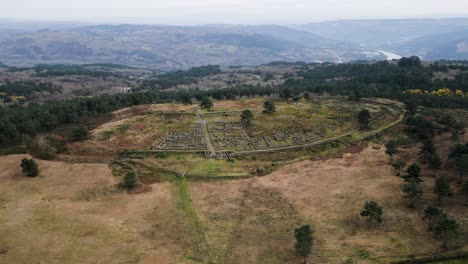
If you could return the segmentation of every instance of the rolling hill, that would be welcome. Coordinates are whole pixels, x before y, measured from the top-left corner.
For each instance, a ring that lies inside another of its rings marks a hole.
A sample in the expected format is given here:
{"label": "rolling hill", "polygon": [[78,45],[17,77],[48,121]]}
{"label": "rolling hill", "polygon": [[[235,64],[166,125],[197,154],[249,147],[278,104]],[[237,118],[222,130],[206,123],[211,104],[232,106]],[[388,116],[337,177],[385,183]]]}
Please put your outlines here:
{"label": "rolling hill", "polygon": [[122,25],[98,25],[70,29],[42,30],[0,35],[0,61],[10,65],[29,65],[41,63],[114,63],[168,70],[186,68],[207,64],[234,65],[249,65],[265,63],[273,61],[322,61],[339,62],[369,58],[381,58],[378,53],[371,53],[357,45],[352,45],[318,36],[307,32],[280,26],[235,26],[215,25],[186,27],[166,26]]}

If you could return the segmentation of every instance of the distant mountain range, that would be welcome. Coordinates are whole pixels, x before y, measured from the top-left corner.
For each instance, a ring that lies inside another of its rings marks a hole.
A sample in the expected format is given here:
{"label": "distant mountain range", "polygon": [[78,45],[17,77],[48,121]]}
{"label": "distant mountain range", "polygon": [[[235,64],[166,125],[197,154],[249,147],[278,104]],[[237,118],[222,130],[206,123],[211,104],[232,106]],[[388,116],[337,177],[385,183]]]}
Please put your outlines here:
{"label": "distant mountain range", "polygon": [[217,64],[225,66],[262,64],[273,61],[342,62],[357,60],[376,60],[385,59],[389,52],[404,56],[417,55],[427,59],[468,59],[468,19],[454,19],[363,20],[336,21],[290,26],[267,25],[259,26],[225,25],[183,26],[137,25],[91,25],[75,23],[37,23],[0,20],[0,62],[10,65],[23,66],[44,63],[63,63],[70,64],[93,63],[112,63],[165,70],[182,69],[200,65]]}

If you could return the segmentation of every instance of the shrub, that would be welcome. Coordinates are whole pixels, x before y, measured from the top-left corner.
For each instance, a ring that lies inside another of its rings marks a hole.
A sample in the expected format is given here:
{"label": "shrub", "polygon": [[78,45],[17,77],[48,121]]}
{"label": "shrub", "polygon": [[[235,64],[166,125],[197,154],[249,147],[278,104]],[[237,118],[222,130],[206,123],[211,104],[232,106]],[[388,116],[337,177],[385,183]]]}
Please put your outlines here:
{"label": "shrub", "polygon": [[138,181],[137,176],[135,172],[131,171],[132,172],[126,172],[128,173],[124,176],[122,184],[123,187],[130,190],[136,187]]}
{"label": "shrub", "polygon": [[87,139],[89,136],[89,131],[86,127],[82,126],[81,126],[74,129],[73,130],[70,137],[72,141],[78,141]]}
{"label": "shrub", "polygon": [[24,174],[29,177],[35,177],[39,175],[39,171],[38,164],[32,159],[28,159],[24,158],[26,159],[22,159],[21,163],[20,167],[21,166],[23,174]]}

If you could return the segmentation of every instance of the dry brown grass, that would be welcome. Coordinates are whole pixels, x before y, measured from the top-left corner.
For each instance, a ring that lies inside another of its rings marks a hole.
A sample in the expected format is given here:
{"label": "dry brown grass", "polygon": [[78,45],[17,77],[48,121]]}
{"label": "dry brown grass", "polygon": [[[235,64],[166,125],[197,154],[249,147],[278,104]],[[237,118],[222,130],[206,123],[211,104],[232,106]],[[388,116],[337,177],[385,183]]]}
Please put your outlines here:
{"label": "dry brown grass", "polygon": [[[262,253],[269,252],[269,263],[285,263],[297,261],[292,251],[294,225],[304,222],[312,223],[316,230],[316,244],[314,248],[313,261],[320,263],[342,263],[350,258],[361,263],[383,263],[410,255],[428,254],[440,251],[440,242],[434,239],[431,233],[426,230],[426,225],[421,218],[421,212],[426,204],[435,203],[435,196],[430,192],[434,181],[426,172],[423,184],[426,194],[423,200],[413,209],[408,208],[408,203],[401,196],[400,188],[403,180],[395,175],[382,148],[377,150],[369,146],[360,153],[352,154],[345,154],[343,158],[320,161],[304,161],[286,166],[268,176],[253,179],[230,182],[204,183],[192,183],[193,204],[198,208],[201,217],[207,224],[207,237],[218,257],[224,255],[224,263],[236,263],[239,259],[239,251],[244,255],[243,263],[262,263]],[[384,209],[384,221],[382,225],[368,229],[366,221],[358,216],[366,200],[375,200],[382,204]],[[468,214],[468,208],[462,206],[459,195],[447,199],[447,209],[449,213],[460,217]],[[277,244],[269,240],[270,247],[263,247],[264,239],[268,238],[267,232],[262,229],[262,224],[266,225],[272,233],[282,229],[281,235],[275,237]],[[268,210],[263,197],[273,192],[282,202],[274,206],[274,210]],[[403,150],[402,156],[414,157],[418,150],[414,148]],[[281,223],[281,227],[271,227],[278,224],[274,219],[281,215],[289,215]],[[268,220],[259,225],[259,219]],[[278,256],[272,252],[281,252]]]}
{"label": "dry brown grass", "polygon": [[184,228],[177,224],[180,219],[175,208],[170,183],[152,184],[152,192],[136,195],[129,195],[115,189],[116,180],[112,175],[107,165],[91,164],[66,164],[61,162],[39,161],[41,175],[36,178],[27,178],[21,175],[18,165],[23,155],[0,157],[0,191],[6,199],[0,206],[0,245],[8,250],[0,256],[0,263],[153,263],[182,263],[184,239],[180,233]]}

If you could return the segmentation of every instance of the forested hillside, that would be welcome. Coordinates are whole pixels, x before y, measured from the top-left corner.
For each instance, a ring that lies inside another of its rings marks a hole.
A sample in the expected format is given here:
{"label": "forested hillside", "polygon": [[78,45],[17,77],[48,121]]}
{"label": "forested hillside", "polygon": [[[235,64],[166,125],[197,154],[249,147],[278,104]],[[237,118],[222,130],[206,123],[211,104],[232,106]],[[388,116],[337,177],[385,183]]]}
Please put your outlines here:
{"label": "forested hillside", "polygon": [[[183,82],[193,82],[195,77],[201,77],[219,74],[220,70],[216,65],[165,74],[156,79],[143,82],[136,92],[114,95],[106,95],[40,104],[28,104],[27,101],[10,104],[0,108],[0,145],[4,146],[20,143],[23,135],[32,135],[50,131],[64,124],[79,122],[80,118],[98,115],[133,105],[173,101],[185,103],[190,103],[194,100],[200,100],[206,96],[216,99],[235,99],[241,97],[268,96],[280,96],[288,98],[315,95],[342,95],[354,99],[362,97],[381,97],[396,98],[406,101],[411,99],[413,103],[429,107],[468,108],[468,65],[457,62],[443,61],[424,65],[417,57],[402,58],[398,63],[394,62],[335,64],[311,64],[299,63],[291,65],[295,71],[283,74],[286,82],[276,85],[246,85],[241,83],[237,85],[215,89],[179,89],[163,90],[179,85]],[[45,89],[53,92],[61,88],[48,84],[40,84],[8,83],[0,86],[2,93],[29,96],[32,91]],[[282,63],[275,63],[276,67],[281,67]]]}

